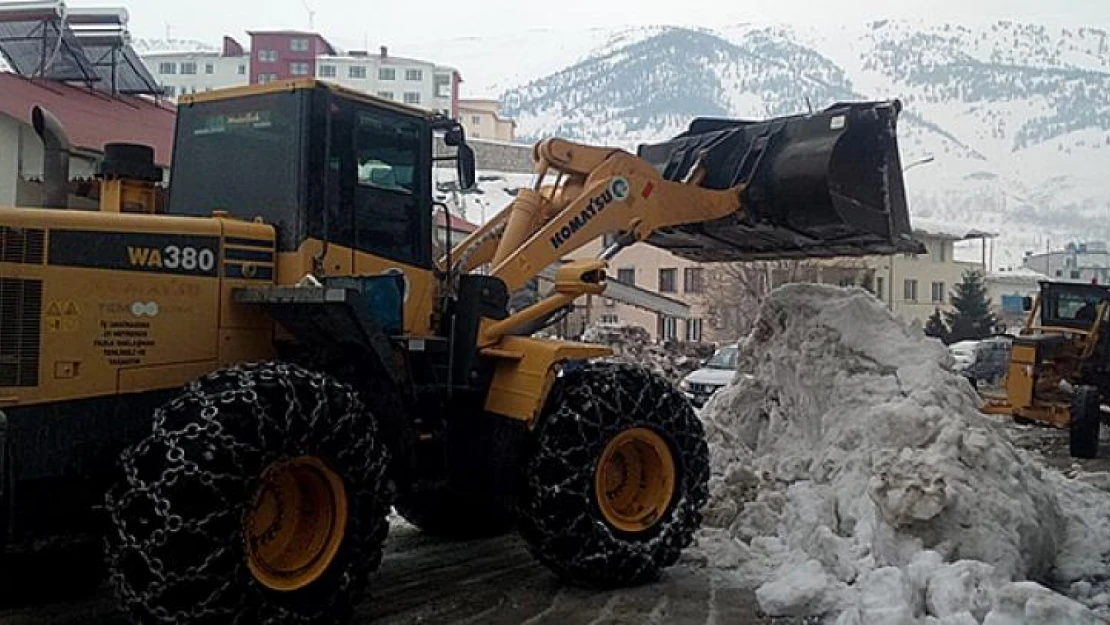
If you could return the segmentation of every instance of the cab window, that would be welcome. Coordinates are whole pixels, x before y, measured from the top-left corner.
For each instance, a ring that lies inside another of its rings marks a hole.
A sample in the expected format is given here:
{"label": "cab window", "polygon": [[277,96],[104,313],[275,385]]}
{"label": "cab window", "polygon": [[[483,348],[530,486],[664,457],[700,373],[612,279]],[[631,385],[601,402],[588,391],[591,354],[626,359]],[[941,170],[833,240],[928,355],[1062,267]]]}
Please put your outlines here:
{"label": "cab window", "polygon": [[426,224],[421,205],[428,205],[430,172],[424,172],[420,166],[424,158],[426,125],[421,120],[388,110],[348,103],[332,110],[332,128],[328,159],[327,228],[329,240],[362,251],[408,264],[422,266],[430,263],[430,224]]}

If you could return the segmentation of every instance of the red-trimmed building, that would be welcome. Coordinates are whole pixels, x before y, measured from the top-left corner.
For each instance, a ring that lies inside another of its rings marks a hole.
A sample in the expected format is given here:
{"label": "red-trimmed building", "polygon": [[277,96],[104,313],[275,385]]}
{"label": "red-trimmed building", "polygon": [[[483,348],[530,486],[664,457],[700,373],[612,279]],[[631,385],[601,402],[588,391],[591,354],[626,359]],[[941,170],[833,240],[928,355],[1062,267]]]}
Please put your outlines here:
{"label": "red-trimmed building", "polygon": [[251,84],[255,84],[294,78],[311,77],[316,75],[317,58],[321,56],[333,56],[337,54],[336,49],[319,34],[292,30],[279,31],[251,31],[247,33],[251,36],[250,69],[249,78]]}
{"label": "red-trimmed building", "polygon": [[[59,120],[70,145],[69,176],[71,180],[91,179],[105,143],[131,142],[149,145],[155,149],[155,163],[167,170],[172,156],[173,136],[176,114],[173,106],[137,96],[114,95],[57,81],[32,79],[14,73],[0,72],[0,206],[36,206],[42,203],[43,142],[32,126],[32,112],[35,106],[41,107]],[[78,199],[74,205],[94,207],[96,202],[83,202]]]}

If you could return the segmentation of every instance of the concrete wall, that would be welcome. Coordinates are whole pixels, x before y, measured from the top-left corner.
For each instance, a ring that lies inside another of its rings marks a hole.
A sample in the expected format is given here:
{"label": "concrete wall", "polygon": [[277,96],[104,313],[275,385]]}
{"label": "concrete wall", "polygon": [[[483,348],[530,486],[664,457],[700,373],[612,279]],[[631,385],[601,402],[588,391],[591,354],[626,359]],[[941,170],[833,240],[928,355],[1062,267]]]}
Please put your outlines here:
{"label": "concrete wall", "polygon": [[[532,144],[507,143],[482,139],[467,138],[467,143],[474,149],[478,171],[494,171],[512,173],[529,173],[533,172],[532,151]],[[454,148],[446,147],[440,142],[436,142],[437,155],[446,155],[454,153]],[[453,163],[441,163],[440,167],[454,167]]]}

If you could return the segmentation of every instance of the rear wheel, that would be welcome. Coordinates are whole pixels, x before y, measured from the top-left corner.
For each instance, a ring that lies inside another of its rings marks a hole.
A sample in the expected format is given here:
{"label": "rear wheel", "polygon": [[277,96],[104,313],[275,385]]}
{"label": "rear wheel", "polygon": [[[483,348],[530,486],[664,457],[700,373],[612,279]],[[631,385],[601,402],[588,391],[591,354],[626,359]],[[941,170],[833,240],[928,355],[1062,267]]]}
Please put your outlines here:
{"label": "rear wheel", "polygon": [[554,387],[528,446],[518,504],[520,530],[534,556],[566,581],[592,587],[609,588],[654,581],[664,568],[674,563],[699,527],[708,492],[708,452],[702,425],[688,402],[662,378],[639,368],[611,363],[592,363],[563,370]]}
{"label": "rear wheel", "polygon": [[1072,457],[1081,458],[1097,458],[1100,424],[1100,409],[1101,397],[1098,389],[1091,386],[1081,386],[1076,391],[1072,398],[1070,409],[1069,430],[1070,453]]}
{"label": "rear wheel", "polygon": [[334,623],[346,620],[365,589],[369,575],[380,563],[392,490],[384,476],[388,459],[373,417],[352,390],[329,377],[284,363],[262,363],[224,369],[187,386],[181,395],[156,411],[151,435],[122,455],[124,480],[110,491],[106,502],[111,524],[107,542],[109,580],[123,608],[138,622],[209,623]]}

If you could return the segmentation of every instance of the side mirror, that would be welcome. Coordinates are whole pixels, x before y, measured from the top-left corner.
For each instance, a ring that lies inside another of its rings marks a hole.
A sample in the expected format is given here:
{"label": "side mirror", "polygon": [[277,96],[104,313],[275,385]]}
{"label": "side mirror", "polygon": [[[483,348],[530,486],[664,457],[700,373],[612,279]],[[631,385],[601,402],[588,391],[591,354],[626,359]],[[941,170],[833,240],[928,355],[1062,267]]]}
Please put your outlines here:
{"label": "side mirror", "polygon": [[444,143],[449,146],[454,147],[463,145],[465,142],[464,130],[461,126],[455,125],[445,131],[444,138]]}
{"label": "side mirror", "polygon": [[1028,312],[1032,310],[1033,306],[1033,298],[1028,296],[1024,296],[1022,302],[1023,312]]}
{"label": "side mirror", "polygon": [[475,154],[472,148],[464,142],[458,146],[457,172],[459,184],[461,189],[466,190],[473,189],[476,182],[476,163]]}

